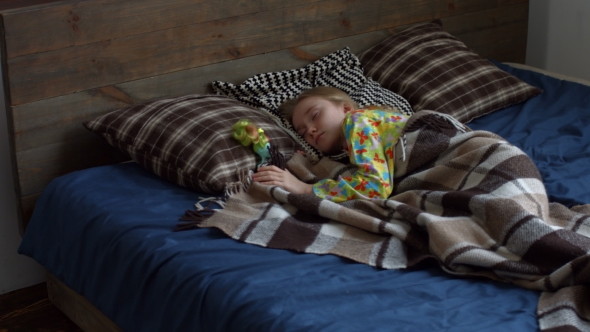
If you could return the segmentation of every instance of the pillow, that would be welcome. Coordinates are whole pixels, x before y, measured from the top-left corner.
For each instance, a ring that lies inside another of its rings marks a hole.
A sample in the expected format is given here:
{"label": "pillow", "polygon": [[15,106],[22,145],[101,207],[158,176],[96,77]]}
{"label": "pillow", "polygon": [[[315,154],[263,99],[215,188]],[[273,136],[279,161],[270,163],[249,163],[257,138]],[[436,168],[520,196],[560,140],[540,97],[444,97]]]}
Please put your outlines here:
{"label": "pillow", "polygon": [[383,87],[396,92],[408,100],[415,112],[422,110],[433,110],[451,115],[463,123],[497,110],[522,102],[542,92],[538,89],[499,69],[490,62],[467,48],[462,42],[442,29],[442,23],[439,20],[416,25],[394,35],[369,49],[359,56],[361,63],[365,70],[365,75],[378,81]]}
{"label": "pillow", "polygon": [[393,92],[382,88],[378,83],[364,76],[362,67],[358,58],[350,52],[349,47],[344,49],[334,52],[302,68],[284,71],[259,74],[248,79],[239,85],[218,81],[212,82],[213,90],[220,95],[225,95],[263,110],[272,116],[278,124],[288,130],[292,137],[298,141],[305,150],[312,161],[317,161],[322,156],[321,152],[308,145],[303,138],[296,133],[289,121],[283,118],[278,111],[279,106],[285,101],[296,97],[303,91],[318,86],[330,86],[338,88],[350,95],[352,99],[362,107],[369,105],[384,105],[395,106],[401,111],[409,115],[413,113],[412,109],[406,100]]}
{"label": "pillow", "polygon": [[156,174],[177,184],[203,192],[216,194],[224,192],[227,184],[241,180],[240,175],[256,168],[258,156],[254,152],[251,146],[245,147],[233,138],[231,127],[240,119],[247,118],[264,130],[271,144],[277,147],[281,153],[288,155],[300,148],[295,141],[270,119],[265,113],[226,97],[209,95],[188,95],[182,97],[149,102],[108,113],[93,120],[83,123],[86,128],[104,137],[109,144],[125,152],[137,163]]}

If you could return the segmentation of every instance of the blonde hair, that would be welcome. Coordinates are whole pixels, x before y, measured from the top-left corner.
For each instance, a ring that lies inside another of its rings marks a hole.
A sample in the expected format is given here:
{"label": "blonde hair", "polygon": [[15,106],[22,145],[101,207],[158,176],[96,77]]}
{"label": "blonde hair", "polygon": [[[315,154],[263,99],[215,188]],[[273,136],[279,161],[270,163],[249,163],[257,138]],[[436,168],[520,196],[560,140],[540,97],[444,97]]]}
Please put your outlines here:
{"label": "blonde hair", "polygon": [[357,103],[345,92],[337,88],[325,86],[319,86],[304,91],[295,98],[286,101],[279,107],[279,111],[282,116],[292,123],[294,109],[297,103],[306,98],[313,97],[318,97],[326,99],[338,105],[348,104],[354,109],[358,108]]}

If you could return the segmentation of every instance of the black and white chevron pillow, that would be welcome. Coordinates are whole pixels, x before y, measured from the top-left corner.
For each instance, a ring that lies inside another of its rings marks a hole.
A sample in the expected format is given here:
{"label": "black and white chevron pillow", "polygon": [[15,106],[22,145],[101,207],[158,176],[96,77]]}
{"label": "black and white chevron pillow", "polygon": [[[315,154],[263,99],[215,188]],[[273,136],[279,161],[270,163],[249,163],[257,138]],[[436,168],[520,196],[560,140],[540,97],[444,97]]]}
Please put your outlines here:
{"label": "black and white chevron pillow", "polygon": [[280,105],[286,101],[296,97],[303,91],[318,86],[330,86],[338,88],[350,95],[352,99],[362,107],[370,105],[385,105],[397,107],[403,113],[410,115],[414,113],[409,103],[402,97],[380,86],[378,82],[364,76],[362,67],[358,58],[347,47],[332,53],[302,68],[283,71],[258,74],[248,79],[238,86],[227,82],[215,81],[211,84],[217,95],[224,95],[265,111],[270,114],[277,124],[286,129],[289,134],[300,143],[312,161],[321,159],[322,153],[309,145],[303,138],[296,133],[289,121],[283,118],[278,111]]}

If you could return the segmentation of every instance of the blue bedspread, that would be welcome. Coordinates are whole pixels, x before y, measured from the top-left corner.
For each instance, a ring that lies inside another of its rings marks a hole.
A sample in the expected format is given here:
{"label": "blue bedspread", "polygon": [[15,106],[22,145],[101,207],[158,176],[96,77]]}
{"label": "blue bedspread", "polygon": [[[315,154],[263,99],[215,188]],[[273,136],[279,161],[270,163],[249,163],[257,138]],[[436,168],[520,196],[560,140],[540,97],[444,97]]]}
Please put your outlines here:
{"label": "blue bedspread", "polygon": [[[40,197],[19,252],[32,257],[71,288],[85,296],[124,330],[135,331],[532,331],[538,330],[535,312],[539,293],[511,285],[480,279],[466,279],[447,275],[434,265],[412,270],[380,270],[333,256],[320,256],[258,247],[229,239],[218,230],[210,228],[179,232],[173,231],[179,217],[203,195],[162,180],[132,163],[95,168],[66,175],[54,180]],[[570,205],[590,202],[590,105],[590,88],[549,78],[542,75],[509,68],[507,70],[546,91],[523,104],[490,114],[469,124],[473,128],[495,131],[520,147],[532,157],[541,170],[551,199]],[[562,97],[558,102],[551,102],[556,95]]]}

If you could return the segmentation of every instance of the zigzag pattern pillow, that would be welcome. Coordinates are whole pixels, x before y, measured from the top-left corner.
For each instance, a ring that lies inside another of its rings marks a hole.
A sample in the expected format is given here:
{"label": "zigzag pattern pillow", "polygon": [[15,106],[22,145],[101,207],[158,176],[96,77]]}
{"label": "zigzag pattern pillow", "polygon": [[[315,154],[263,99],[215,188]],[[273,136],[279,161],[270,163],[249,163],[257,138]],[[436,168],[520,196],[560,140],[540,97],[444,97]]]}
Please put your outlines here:
{"label": "zigzag pattern pillow", "polygon": [[412,115],[413,111],[409,103],[402,97],[380,86],[378,82],[364,76],[360,60],[346,48],[332,53],[302,68],[284,71],[259,74],[248,79],[239,85],[215,80],[212,85],[215,92],[219,95],[224,95],[265,111],[272,115],[276,123],[286,129],[292,137],[300,143],[310,158],[315,161],[320,159],[322,153],[309,145],[303,138],[296,133],[289,121],[285,119],[279,114],[278,109],[283,102],[296,97],[303,91],[318,86],[330,86],[338,88],[350,95],[352,99],[362,107],[370,105],[387,105],[396,107],[405,114]]}

